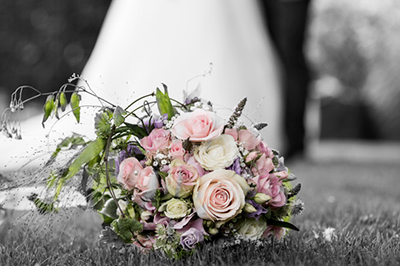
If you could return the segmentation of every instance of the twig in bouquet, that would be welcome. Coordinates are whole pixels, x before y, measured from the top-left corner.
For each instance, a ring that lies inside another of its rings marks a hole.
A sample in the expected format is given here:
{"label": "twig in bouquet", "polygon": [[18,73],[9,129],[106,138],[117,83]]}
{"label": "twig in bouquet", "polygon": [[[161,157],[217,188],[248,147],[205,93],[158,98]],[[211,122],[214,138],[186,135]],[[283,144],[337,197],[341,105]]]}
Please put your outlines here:
{"label": "twig in bouquet", "polygon": [[[126,111],[133,105],[139,101],[145,98],[152,96],[153,96],[154,98],[155,94],[153,91],[152,93],[148,94],[138,98],[138,99],[135,100],[126,107],[125,110]],[[136,111],[138,109],[137,107],[134,111],[130,112],[127,116]]]}
{"label": "twig in bouquet", "polygon": [[109,174],[108,169],[109,171],[108,162],[109,150],[111,145],[112,135],[113,135],[116,128],[116,127],[117,126],[113,125],[110,133],[108,137],[105,149],[104,159],[106,176],[107,188],[109,191],[116,205],[120,211],[121,213],[122,218],[125,218],[125,215],[123,211],[120,206],[119,207],[118,201],[112,188],[112,185],[109,176]]}
{"label": "twig in bouquet", "polygon": [[[107,187],[117,207],[120,211],[122,219],[123,218],[127,217],[124,213],[124,212],[120,206],[113,190],[109,175],[109,169],[108,162],[109,150],[111,145],[112,137],[116,129],[116,127],[114,123],[113,125],[110,134],[109,134],[105,148],[104,160],[105,166],[106,177]],[[139,240],[131,229],[129,229],[133,237],[138,244],[143,248],[145,248],[145,247]]]}

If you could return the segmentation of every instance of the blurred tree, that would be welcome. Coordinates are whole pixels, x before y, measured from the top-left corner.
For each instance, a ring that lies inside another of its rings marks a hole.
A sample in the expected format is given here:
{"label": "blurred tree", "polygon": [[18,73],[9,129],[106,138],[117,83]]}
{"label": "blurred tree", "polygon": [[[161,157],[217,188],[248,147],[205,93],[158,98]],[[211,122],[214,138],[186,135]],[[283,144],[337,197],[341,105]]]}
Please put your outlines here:
{"label": "blurred tree", "polygon": [[[19,85],[30,85],[42,91],[53,91],[63,84],[72,73],[80,73],[90,55],[111,0],[70,0],[66,1],[56,0],[4,0],[0,6],[0,92],[8,97]],[[42,103],[43,99],[38,102]]]}

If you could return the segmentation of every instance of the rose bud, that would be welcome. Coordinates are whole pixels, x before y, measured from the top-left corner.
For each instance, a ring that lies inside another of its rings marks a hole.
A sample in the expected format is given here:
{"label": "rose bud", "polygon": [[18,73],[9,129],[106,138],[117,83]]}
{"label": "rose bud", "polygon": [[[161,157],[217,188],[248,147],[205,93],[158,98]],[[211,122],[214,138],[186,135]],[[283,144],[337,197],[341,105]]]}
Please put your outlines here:
{"label": "rose bud", "polygon": [[270,196],[263,193],[257,193],[254,198],[254,201],[259,204],[263,205],[264,204],[270,200],[271,200],[271,197]]}
{"label": "rose bud", "polygon": [[254,206],[253,207],[250,203],[246,202],[244,207],[244,211],[248,213],[253,213],[257,211]]}

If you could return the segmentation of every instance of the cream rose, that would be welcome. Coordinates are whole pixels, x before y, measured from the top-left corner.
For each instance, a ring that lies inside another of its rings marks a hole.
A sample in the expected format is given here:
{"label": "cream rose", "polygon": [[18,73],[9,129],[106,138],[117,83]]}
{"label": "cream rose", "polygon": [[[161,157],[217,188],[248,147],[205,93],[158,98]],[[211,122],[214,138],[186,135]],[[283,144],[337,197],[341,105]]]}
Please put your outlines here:
{"label": "cream rose", "polygon": [[241,212],[245,204],[245,197],[250,188],[245,179],[234,172],[233,170],[216,170],[201,177],[198,182],[193,191],[193,201],[198,216],[203,219],[214,221],[226,221],[234,217]]}
{"label": "cream rose", "polygon": [[258,220],[254,219],[246,219],[239,224],[239,228],[237,232],[240,235],[245,239],[250,240],[256,240],[261,239],[263,235],[267,228],[267,224],[266,220],[262,217],[261,216]]}
{"label": "cream rose", "polygon": [[195,159],[199,162],[202,167],[207,170],[212,170],[223,169],[230,166],[237,157],[239,153],[236,143],[232,136],[224,134],[213,140],[203,143],[195,149],[194,154]]}
{"label": "cream rose", "polygon": [[191,210],[186,202],[175,198],[173,198],[168,201],[162,204],[159,209],[158,211],[160,212],[164,211],[165,216],[171,219],[179,219],[185,217],[189,214],[190,214]]}

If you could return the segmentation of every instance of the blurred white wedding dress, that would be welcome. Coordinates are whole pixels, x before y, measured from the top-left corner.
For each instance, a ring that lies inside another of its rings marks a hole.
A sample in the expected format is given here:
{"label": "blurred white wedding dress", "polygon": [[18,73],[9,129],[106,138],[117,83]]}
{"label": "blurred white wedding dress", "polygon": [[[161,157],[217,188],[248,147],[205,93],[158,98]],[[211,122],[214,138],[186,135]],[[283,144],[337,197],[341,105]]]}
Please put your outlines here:
{"label": "blurred white wedding dress", "polygon": [[[94,50],[82,74],[96,94],[123,107],[136,98],[153,91],[163,83],[168,86],[170,95],[182,101],[184,89],[189,93],[201,82],[201,97],[214,102],[214,109],[224,116],[229,117],[238,102],[245,97],[249,98],[244,113],[252,122],[266,122],[270,125],[262,131],[263,137],[272,148],[282,148],[281,119],[281,103],[279,87],[279,69],[275,55],[263,25],[256,0],[113,0]],[[17,169],[34,156],[40,155],[41,151],[53,151],[56,143],[61,138],[69,135],[72,131],[93,136],[93,111],[84,109],[81,115],[84,125],[76,125],[72,117],[60,121],[51,129],[50,138],[46,137],[52,122],[48,122],[45,131],[41,126],[41,115],[22,123],[23,140],[11,140],[1,137],[2,153],[0,157],[0,171]],[[83,95],[82,105],[98,104],[97,100],[87,95]],[[210,63],[212,63],[212,73],[203,78],[197,78],[186,84],[189,80],[210,70]],[[46,160],[49,156],[44,156],[42,160],[31,162],[34,167]]]}

